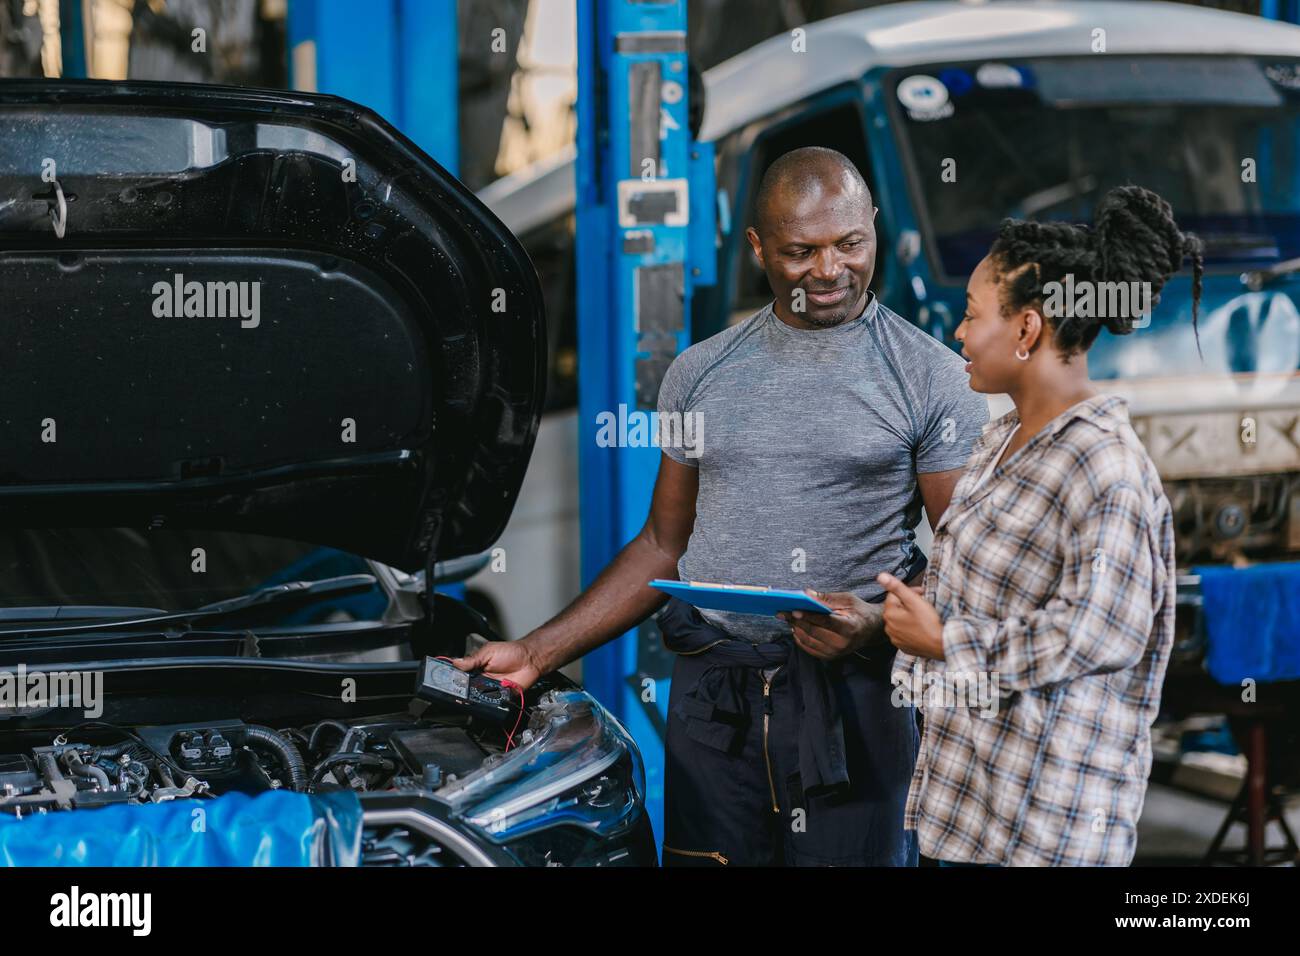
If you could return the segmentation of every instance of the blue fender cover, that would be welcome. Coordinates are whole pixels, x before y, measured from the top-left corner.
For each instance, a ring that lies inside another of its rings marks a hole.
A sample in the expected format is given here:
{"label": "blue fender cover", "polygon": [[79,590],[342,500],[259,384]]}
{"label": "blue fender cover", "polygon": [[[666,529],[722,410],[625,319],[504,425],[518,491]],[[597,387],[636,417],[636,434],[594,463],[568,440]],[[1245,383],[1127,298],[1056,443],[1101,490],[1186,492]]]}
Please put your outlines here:
{"label": "blue fender cover", "polygon": [[272,790],[253,797],[234,792],[214,799],[190,799],[159,804],[121,805],[95,809],[56,811],[19,818],[0,812],[0,865],[15,866],[357,866],[360,858],[362,811],[358,798],[350,790],[311,795]]}
{"label": "blue fender cover", "polygon": [[1194,566],[1192,570],[1201,577],[1202,606],[1207,634],[1206,667],[1213,678],[1221,684],[1236,685],[1249,678],[1261,683],[1300,679],[1300,561],[1260,564],[1239,568],[1227,566]]}

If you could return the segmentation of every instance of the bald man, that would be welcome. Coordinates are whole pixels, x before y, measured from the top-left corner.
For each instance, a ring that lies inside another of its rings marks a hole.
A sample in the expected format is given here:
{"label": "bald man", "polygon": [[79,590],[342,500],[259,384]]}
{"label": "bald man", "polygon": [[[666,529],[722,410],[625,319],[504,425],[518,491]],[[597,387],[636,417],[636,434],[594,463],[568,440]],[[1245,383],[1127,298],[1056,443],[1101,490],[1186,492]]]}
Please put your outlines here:
{"label": "bald man", "polygon": [[[913,540],[922,502],[932,526],[947,506],[953,486],[988,416],[985,399],[969,389],[963,363],[955,353],[879,303],[870,291],[876,251],[875,206],[861,174],[843,154],[806,147],[777,158],[761,181],[749,240],[774,292],[773,302],[737,325],[682,352],[668,369],[658,396],[660,421],[693,422],[677,433],[701,439],[693,445],[661,434],[662,457],[647,524],[583,594],[558,616],[517,642],[490,644],[457,665],[527,684],[628,630],[654,612],[667,647],[675,653],[666,743],[664,864],[676,865],[916,865],[914,838],[901,824],[918,743],[913,711],[892,705],[889,671],[894,650],[883,632],[878,572],[917,582],[926,562]],[[835,614],[771,617],[698,610],[646,586],[655,577],[816,590]]]}

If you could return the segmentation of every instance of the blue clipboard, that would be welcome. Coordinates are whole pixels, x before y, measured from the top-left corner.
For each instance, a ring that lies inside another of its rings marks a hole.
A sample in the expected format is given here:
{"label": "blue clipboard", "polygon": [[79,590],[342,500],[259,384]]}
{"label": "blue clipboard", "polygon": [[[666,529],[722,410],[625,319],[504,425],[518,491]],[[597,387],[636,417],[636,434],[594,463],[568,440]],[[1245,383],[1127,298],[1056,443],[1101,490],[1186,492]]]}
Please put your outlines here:
{"label": "blue clipboard", "polygon": [[832,615],[833,609],[800,591],[741,585],[732,585],[655,579],[649,582],[650,586],[698,607],[735,613],[774,616],[779,612],[798,610]]}

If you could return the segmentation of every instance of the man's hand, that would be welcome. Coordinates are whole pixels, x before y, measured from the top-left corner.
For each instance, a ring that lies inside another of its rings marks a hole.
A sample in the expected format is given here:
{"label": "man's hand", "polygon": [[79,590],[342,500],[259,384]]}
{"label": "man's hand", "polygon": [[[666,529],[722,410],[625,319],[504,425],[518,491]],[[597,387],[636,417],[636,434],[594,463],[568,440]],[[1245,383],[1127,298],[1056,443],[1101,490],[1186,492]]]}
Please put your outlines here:
{"label": "man's hand", "polygon": [[864,601],[852,593],[825,593],[807,590],[806,594],[832,607],[834,613],[830,615],[805,611],[780,612],[777,616],[791,625],[796,644],[809,655],[824,661],[833,661],[853,653],[869,643],[881,633],[881,606]]}
{"label": "man's hand", "polygon": [[916,656],[940,660],[944,658],[942,622],[935,608],[915,589],[890,574],[882,573],[876,579],[888,592],[884,604],[884,626],[891,643],[901,651]]}
{"label": "man's hand", "polygon": [[488,641],[471,656],[452,659],[451,663],[462,671],[482,671],[489,677],[499,681],[508,679],[525,690],[536,682],[541,673],[527,644],[522,641]]}

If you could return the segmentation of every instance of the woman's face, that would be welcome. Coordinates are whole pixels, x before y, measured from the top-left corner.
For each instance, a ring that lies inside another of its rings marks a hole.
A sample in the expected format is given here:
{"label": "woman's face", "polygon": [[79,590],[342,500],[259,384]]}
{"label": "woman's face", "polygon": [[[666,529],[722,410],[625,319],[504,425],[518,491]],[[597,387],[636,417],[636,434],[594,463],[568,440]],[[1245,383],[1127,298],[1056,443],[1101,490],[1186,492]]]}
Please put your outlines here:
{"label": "woman's face", "polygon": [[965,314],[953,336],[963,345],[962,354],[966,359],[971,388],[980,393],[1011,393],[1023,374],[1027,363],[1017,359],[1014,352],[1022,346],[1019,336],[1022,324],[1002,316],[994,268],[987,255],[975,269],[968,283]]}

